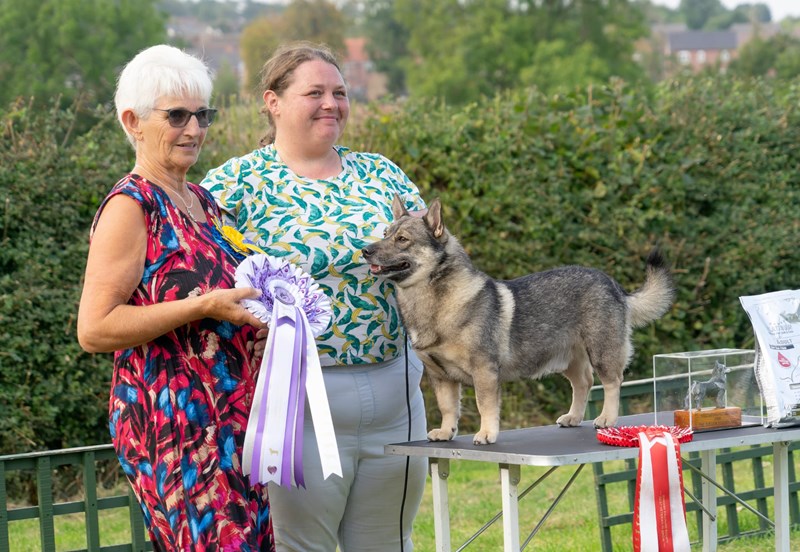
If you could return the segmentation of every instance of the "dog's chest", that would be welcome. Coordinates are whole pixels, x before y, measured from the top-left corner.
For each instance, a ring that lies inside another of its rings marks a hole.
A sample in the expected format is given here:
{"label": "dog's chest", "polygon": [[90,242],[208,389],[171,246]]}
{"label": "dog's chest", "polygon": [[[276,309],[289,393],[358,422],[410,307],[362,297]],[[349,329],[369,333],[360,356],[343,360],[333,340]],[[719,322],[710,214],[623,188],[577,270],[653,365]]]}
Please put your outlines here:
{"label": "dog's chest", "polygon": [[414,350],[431,375],[437,378],[452,381],[459,381],[467,384],[472,385],[472,374],[462,369],[463,364],[459,362],[454,362],[446,356],[433,354],[428,354],[423,351]]}
{"label": "dog's chest", "polygon": [[437,345],[425,347],[420,347],[414,344],[415,343],[411,332],[409,332],[412,347],[424,364],[426,369],[430,371],[433,376],[442,379],[463,382],[461,383],[472,384],[473,380],[472,374],[468,371],[462,368],[470,366],[469,362],[464,358],[464,349],[456,347]]}

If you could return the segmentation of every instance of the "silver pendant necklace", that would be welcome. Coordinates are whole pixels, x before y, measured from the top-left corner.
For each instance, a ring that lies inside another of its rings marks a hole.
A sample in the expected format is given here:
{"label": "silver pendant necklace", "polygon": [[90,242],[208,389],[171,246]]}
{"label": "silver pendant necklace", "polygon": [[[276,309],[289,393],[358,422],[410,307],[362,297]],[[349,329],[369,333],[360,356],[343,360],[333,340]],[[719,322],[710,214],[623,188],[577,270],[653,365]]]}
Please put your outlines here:
{"label": "silver pendant necklace", "polygon": [[194,204],[195,195],[187,186],[187,190],[191,196],[191,200],[188,204],[186,201],[181,195],[176,193],[177,197],[179,198],[186,208],[186,213],[192,221],[198,224],[198,222],[192,212],[192,208]]}

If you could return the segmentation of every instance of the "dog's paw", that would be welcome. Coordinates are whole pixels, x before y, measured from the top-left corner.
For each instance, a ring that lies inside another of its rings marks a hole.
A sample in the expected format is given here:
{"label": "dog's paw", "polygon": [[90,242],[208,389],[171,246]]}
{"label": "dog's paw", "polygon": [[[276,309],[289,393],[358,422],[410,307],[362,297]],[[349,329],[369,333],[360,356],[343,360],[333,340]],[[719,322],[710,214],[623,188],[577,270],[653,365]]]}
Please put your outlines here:
{"label": "dog's paw", "polygon": [[617,419],[606,416],[602,414],[594,420],[594,427],[599,429],[613,427],[616,425]]}
{"label": "dog's paw", "polygon": [[456,429],[448,429],[441,428],[430,431],[427,436],[429,441],[448,441],[453,439],[456,435]]}
{"label": "dog's paw", "polygon": [[568,413],[559,417],[556,422],[558,426],[565,427],[575,427],[580,425],[582,421],[582,417],[573,415]]}
{"label": "dog's paw", "polygon": [[473,444],[477,445],[481,445],[492,444],[496,442],[498,436],[497,432],[492,432],[482,430],[475,434],[473,440]]}

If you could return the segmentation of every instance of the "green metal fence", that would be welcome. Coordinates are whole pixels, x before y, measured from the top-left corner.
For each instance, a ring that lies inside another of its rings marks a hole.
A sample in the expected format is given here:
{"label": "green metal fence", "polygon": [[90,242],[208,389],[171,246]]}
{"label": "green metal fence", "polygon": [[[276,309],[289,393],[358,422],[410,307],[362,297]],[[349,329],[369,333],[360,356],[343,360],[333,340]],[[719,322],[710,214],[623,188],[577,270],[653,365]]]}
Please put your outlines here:
{"label": "green metal fence", "polygon": [[[10,552],[9,524],[24,520],[37,519],[39,524],[39,547],[31,542],[30,550],[56,551],[55,517],[62,515],[84,513],[86,547],[72,552],[94,551],[113,552],[142,552],[152,550],[152,546],[146,537],[141,509],[132,493],[103,497],[98,496],[98,482],[97,473],[98,463],[110,461],[118,463],[112,445],[101,445],[88,447],[0,456],[0,552]],[[101,546],[100,511],[123,508],[128,510],[130,523],[130,543]],[[84,499],[61,502],[54,501],[54,474],[56,470],[68,465],[80,473]],[[7,478],[28,473],[33,475],[36,488],[36,505],[10,508],[7,491]]]}
{"label": "green metal fence", "polygon": [[[85,519],[86,548],[73,551],[140,552],[152,550],[152,545],[146,537],[141,510],[131,492],[107,497],[98,496],[98,463],[110,461],[120,470],[111,444],[88,447],[0,456],[0,552],[10,552],[9,524],[18,521],[36,519],[39,524],[39,547],[32,543],[30,549],[48,552],[56,551],[55,518],[62,515],[82,513]],[[607,464],[593,463],[601,543],[604,552],[612,552],[612,528],[632,523],[636,476],[636,460],[627,460],[623,470],[607,472]],[[724,486],[735,491],[740,498],[754,502],[754,508],[767,516],[768,498],[773,497],[773,489],[766,485],[764,465],[773,453],[772,446],[757,446],[735,450],[723,450],[715,457],[721,470]],[[117,508],[127,509],[130,522],[130,543],[102,546],[99,512]],[[53,476],[56,469],[66,466],[79,471],[82,479],[83,499],[56,503],[54,497]],[[9,508],[6,480],[16,474],[26,473],[34,475],[36,490],[36,505]],[[756,531],[741,532],[737,504],[730,496],[720,495],[717,506],[726,513],[728,530],[726,534],[720,536],[719,542],[766,532],[771,530],[763,520]],[[792,452],[800,449],[800,441],[789,446],[790,516],[792,524],[800,524],[800,484],[797,480],[795,465],[800,455]],[[652,391],[652,383],[631,383],[622,387],[621,414],[629,414],[627,398],[638,397]],[[628,512],[611,513],[609,506],[609,492],[619,492],[619,486],[627,493]],[[745,463],[753,476],[752,488],[736,490],[733,473]],[[597,405],[602,399],[602,388],[594,388],[590,397],[590,416],[597,415]],[[696,496],[700,494],[701,478],[693,472],[685,474],[684,481],[691,485]],[[702,513],[700,505],[687,501],[687,511],[695,515],[700,527]],[[699,467],[699,458],[691,455],[687,461]]]}
{"label": "green metal fence", "polygon": [[[636,460],[624,460],[625,469],[609,472],[607,463],[593,463],[593,467],[600,533],[603,552],[613,551],[612,528],[632,523],[637,473]],[[736,493],[738,497],[750,503],[765,517],[769,517],[767,499],[774,496],[773,488],[766,484],[764,464],[769,462],[774,450],[771,445],[721,450],[716,456],[716,461],[722,475],[722,485]],[[748,531],[740,531],[740,512],[737,507],[738,503],[730,496],[724,494],[717,497],[717,506],[726,513],[727,533],[719,536],[718,542],[725,542],[733,539],[767,533],[772,530],[765,521],[759,519],[759,529]],[[796,463],[800,454],[792,454],[800,448],[800,442],[792,442],[789,447],[789,488],[790,518],[792,525],[800,524],[800,504],[798,497],[800,486],[796,476]],[[635,401],[625,399],[640,398],[653,392],[652,380],[622,384],[620,407],[622,415],[633,414],[627,406]],[[609,495],[613,492],[626,492],[628,511],[612,513],[609,506]],[[701,477],[694,471],[687,472],[684,465],[684,485],[696,496],[701,496]],[[588,411],[591,419],[599,414],[598,406],[602,403],[603,391],[601,386],[592,387]],[[734,472],[745,472],[752,473],[752,486],[738,489],[734,482]],[[702,526],[702,508],[687,497],[686,509],[688,514],[694,513],[698,527]],[[686,461],[696,467],[701,467],[698,453],[691,453]]]}

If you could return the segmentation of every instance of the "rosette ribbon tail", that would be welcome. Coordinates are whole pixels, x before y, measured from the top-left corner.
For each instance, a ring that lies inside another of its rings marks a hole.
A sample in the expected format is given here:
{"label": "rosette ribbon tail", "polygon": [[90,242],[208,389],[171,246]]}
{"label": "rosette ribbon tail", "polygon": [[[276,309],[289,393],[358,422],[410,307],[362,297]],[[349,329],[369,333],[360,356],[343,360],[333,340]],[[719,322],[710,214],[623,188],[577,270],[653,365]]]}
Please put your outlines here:
{"label": "rosette ribbon tail", "polygon": [[691,552],[685,517],[685,506],[679,442],[670,432],[656,429],[648,429],[639,433],[639,462],[634,513],[633,542],[635,552]]}
{"label": "rosette ribbon tail", "polygon": [[243,452],[243,472],[250,475],[251,484],[273,482],[289,487],[299,478],[302,482],[302,461],[300,472],[297,472],[294,460],[297,435],[302,440],[302,433],[304,401],[297,398],[303,391],[300,355],[295,353],[297,316],[295,307],[276,302],[271,318],[269,336],[257,383],[247,427]]}
{"label": "rosette ribbon tail", "polygon": [[[326,479],[331,475],[343,476],[337,444],[321,367],[315,341],[311,338],[306,340],[306,352],[305,359],[307,363],[306,388],[309,406],[312,418],[324,479]],[[312,329],[305,313],[301,312],[301,317],[306,329],[305,336],[313,336]]]}

